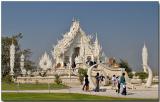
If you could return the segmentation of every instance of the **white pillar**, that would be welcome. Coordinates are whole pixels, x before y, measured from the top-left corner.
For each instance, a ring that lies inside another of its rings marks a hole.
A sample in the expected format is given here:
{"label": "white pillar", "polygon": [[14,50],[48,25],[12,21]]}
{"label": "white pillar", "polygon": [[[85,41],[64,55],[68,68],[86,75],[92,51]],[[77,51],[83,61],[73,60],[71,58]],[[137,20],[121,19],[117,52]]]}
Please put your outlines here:
{"label": "white pillar", "polygon": [[72,61],[72,56],[70,56],[69,61],[70,59],[69,70],[69,76],[71,82],[71,73]]}
{"label": "white pillar", "polygon": [[70,55],[69,59],[70,63],[70,66],[72,66],[72,55]]}
{"label": "white pillar", "polygon": [[14,76],[12,75],[14,75],[13,67],[14,69],[15,56],[15,46],[12,41],[12,45],[10,47],[10,75]]}
{"label": "white pillar", "polygon": [[142,60],[144,72],[147,72],[148,59],[148,53],[145,43],[144,46],[142,50]]}

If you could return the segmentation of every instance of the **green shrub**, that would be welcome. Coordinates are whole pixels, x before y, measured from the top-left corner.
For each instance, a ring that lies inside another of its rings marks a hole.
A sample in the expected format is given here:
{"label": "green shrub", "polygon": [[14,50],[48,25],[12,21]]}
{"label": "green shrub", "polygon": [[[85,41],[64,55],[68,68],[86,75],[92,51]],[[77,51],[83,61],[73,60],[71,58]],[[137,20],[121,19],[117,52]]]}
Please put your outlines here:
{"label": "green shrub", "polygon": [[129,78],[133,78],[133,73],[129,72],[128,75]]}
{"label": "green shrub", "polygon": [[57,84],[61,84],[62,82],[62,80],[61,80],[59,75],[57,73],[55,76],[55,81],[53,81]]}
{"label": "green shrub", "polygon": [[12,83],[13,82],[12,77],[11,75],[5,75],[7,76],[3,77],[2,81],[3,81],[7,83]]}
{"label": "green shrub", "polygon": [[79,68],[78,72],[79,76],[80,83],[83,84],[84,78],[86,74],[87,76],[87,70],[82,68]]}
{"label": "green shrub", "polygon": [[142,81],[143,83],[145,78],[146,79],[148,77],[148,73],[142,72],[139,72],[135,73],[135,76],[138,76]]}

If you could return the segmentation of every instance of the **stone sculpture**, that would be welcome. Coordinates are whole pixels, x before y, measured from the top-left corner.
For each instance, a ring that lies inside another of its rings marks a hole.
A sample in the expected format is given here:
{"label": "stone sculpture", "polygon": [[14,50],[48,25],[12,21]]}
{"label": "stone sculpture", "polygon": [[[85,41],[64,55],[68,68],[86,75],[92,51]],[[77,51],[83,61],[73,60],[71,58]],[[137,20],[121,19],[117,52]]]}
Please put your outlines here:
{"label": "stone sculpture", "polygon": [[41,70],[46,70],[50,68],[52,68],[52,62],[50,58],[49,57],[46,52],[42,55],[42,56],[39,62],[40,69],[41,68],[43,69]]}
{"label": "stone sculpture", "polygon": [[13,44],[13,40],[12,43],[10,47],[10,75],[14,76],[12,75],[14,75],[13,67],[14,69],[15,56],[15,45]]}

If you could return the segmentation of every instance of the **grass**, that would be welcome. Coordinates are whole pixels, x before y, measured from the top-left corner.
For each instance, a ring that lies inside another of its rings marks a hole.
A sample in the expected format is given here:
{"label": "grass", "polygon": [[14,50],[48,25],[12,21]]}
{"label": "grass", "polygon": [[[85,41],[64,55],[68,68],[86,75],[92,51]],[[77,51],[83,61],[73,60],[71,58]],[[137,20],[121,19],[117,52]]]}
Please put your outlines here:
{"label": "grass", "polygon": [[28,100],[143,100],[145,99],[129,98],[120,98],[116,97],[118,98],[113,97],[101,96],[89,95],[83,94],[67,93],[2,93],[2,100],[6,101],[13,100],[18,100],[16,101],[20,100],[18,101],[23,100],[23,101]]}
{"label": "grass", "polygon": [[[2,82],[2,90],[47,90],[48,88],[48,84],[19,84],[19,86],[18,88],[18,84],[14,83],[10,83]],[[56,85],[58,84],[50,84],[50,88],[51,90],[54,89],[59,89],[70,88],[67,86],[62,84]]]}

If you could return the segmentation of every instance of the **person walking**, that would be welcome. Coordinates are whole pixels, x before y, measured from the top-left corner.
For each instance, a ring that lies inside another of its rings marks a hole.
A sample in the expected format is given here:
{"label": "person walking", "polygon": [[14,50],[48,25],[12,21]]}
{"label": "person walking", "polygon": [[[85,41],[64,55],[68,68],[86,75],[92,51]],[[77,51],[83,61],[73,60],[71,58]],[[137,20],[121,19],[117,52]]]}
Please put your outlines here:
{"label": "person walking", "polygon": [[114,74],[112,77],[112,89],[115,89],[116,85],[116,76]]}
{"label": "person walking", "polygon": [[126,93],[126,86],[125,73],[122,73],[122,76],[120,78],[120,83],[121,93],[122,95],[126,95],[127,91]]}
{"label": "person walking", "polygon": [[100,77],[98,72],[96,76],[95,75],[96,81],[96,85],[95,92],[99,92],[99,87]]}
{"label": "person walking", "polygon": [[118,75],[116,78],[117,89],[116,90],[117,93],[120,93],[120,80]]}
{"label": "person walking", "polygon": [[85,91],[89,91],[89,84],[88,75],[85,75],[85,81],[84,79],[85,82],[82,89],[83,91],[85,88]]}

